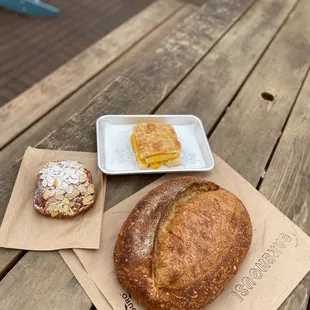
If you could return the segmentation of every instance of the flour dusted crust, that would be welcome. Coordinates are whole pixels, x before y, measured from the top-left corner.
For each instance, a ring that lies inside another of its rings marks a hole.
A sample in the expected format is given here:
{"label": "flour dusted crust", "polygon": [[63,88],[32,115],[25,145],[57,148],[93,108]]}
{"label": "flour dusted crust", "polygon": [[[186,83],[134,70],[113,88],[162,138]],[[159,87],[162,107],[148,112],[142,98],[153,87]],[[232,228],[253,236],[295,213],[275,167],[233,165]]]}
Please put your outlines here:
{"label": "flour dusted crust", "polygon": [[46,164],[40,171],[37,178],[37,186],[34,199],[34,206],[35,210],[45,216],[56,218],[70,218],[87,211],[94,205],[96,197],[94,185],[92,182],[92,175],[80,162],[67,160],[63,160],[59,161],[52,161]]}
{"label": "flour dusted crust", "polygon": [[153,155],[158,154],[181,153],[181,145],[177,137],[176,133],[174,129],[171,125],[167,124],[162,124],[150,122],[151,123],[146,123],[136,124],[134,127],[134,133],[136,137],[139,146],[141,159]]}
{"label": "flour dusted crust", "polygon": [[235,195],[213,183],[203,179],[194,177],[181,177],[165,183],[151,191],[139,201],[121,228],[114,250],[114,261],[116,273],[120,283],[128,293],[150,310],[197,310],[202,309],[219,295],[238,270],[247,253],[250,246],[252,235],[252,229],[249,216],[243,204]]}

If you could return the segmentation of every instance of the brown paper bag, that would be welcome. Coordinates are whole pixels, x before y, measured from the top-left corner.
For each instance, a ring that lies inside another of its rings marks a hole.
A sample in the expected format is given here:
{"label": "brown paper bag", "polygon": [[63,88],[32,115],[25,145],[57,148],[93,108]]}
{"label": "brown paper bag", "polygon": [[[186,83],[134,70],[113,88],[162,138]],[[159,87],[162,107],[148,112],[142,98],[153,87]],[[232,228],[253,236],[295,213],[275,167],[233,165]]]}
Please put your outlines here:
{"label": "brown paper bag", "polygon": [[[28,147],[25,153],[7,209],[0,230],[0,247],[42,251],[69,248],[80,248],[97,249],[99,248],[105,193],[106,179],[97,167],[97,157],[95,153],[89,153],[65,151],[41,150]],[[45,163],[52,160],[64,160],[62,159],[77,160],[83,163],[87,169],[91,171],[97,194],[97,199],[94,206],[85,213],[70,219],[56,219],[43,216],[34,210],[33,203],[37,175]]]}
{"label": "brown paper bag", "polygon": [[61,256],[68,265],[71,271],[75,276],[92,302],[98,310],[113,310],[113,309],[104,296],[100,291],[96,285],[86,271],[78,258],[72,249],[68,249],[64,250],[58,250]]}
{"label": "brown paper bag", "polygon": [[[244,203],[250,215],[253,227],[253,239],[249,252],[236,276],[232,280],[219,297],[205,309],[212,310],[226,310],[229,305],[229,310],[246,310],[277,309],[295,287],[310,269],[310,238],[303,232],[235,171],[215,155],[216,164],[213,172],[197,174],[217,183],[237,195]],[[117,281],[113,263],[113,250],[121,226],[136,203],[149,191],[160,184],[177,176],[175,175],[166,175],[117,205],[105,213],[103,220],[102,233],[99,250],[74,250],[88,274],[115,310],[124,309],[126,304],[129,309],[143,309],[143,307],[131,298],[122,288]],[[71,266],[71,259],[65,259],[68,265]],[[84,278],[88,277],[85,271]]]}

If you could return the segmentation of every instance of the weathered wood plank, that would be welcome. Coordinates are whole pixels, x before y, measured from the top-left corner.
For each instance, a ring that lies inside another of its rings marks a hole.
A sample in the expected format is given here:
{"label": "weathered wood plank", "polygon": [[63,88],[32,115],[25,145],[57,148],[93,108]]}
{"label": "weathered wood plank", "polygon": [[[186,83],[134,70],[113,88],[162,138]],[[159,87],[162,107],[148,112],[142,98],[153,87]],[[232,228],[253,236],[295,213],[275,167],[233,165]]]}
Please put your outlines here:
{"label": "weathered wood plank", "polygon": [[[309,65],[310,43],[310,20],[308,14],[310,7],[310,1],[302,1],[270,46],[241,90],[238,94],[215,130],[210,139],[212,150],[218,154],[253,185],[256,186],[262,174],[296,98],[307,72]],[[268,92],[276,98],[272,101],[265,100],[261,96],[262,92]]]}
{"label": "weathered wood plank", "polygon": [[86,107],[91,99],[100,92],[127,69],[132,66],[146,53],[152,50],[157,45],[160,40],[168,34],[189,16],[198,9],[195,5],[187,4],[176,12],[167,20],[157,27],[149,34],[135,45],[123,54],[118,60],[114,62],[73,94],[39,120],[9,144],[1,151],[0,158],[0,167],[6,166],[20,159],[29,145],[36,145],[51,132],[63,125],[72,114],[73,110],[77,112],[81,109]]}
{"label": "weathered wood plank", "polygon": [[[308,75],[294,108],[279,142],[278,146],[273,156],[264,179],[260,187],[260,192],[274,204],[296,224],[305,232],[310,236],[310,191],[309,187],[310,181],[310,85],[310,75]],[[293,309],[300,310],[306,310],[310,294],[310,272],[296,288],[282,305],[280,309],[285,310]]]}
{"label": "weathered wood plank", "polygon": [[[168,34],[183,20],[197,10],[197,7],[187,4],[161,25],[117,60],[91,81],[54,109],[50,113],[40,120],[33,126],[15,140],[14,141],[12,147],[5,147],[0,156],[0,167],[11,166],[16,160],[21,158],[28,145],[35,145],[52,131],[58,127],[66,121],[72,113],[72,109],[77,109],[85,106],[85,103],[91,99],[114,79],[127,69],[131,65],[132,65],[143,55],[154,47],[162,37]],[[17,260],[17,258],[21,257],[22,251],[12,250],[0,249],[0,275],[5,273]]]}
{"label": "weathered wood plank", "polygon": [[1,268],[0,273],[0,280],[2,279],[17,262],[23,255],[24,253],[24,251],[17,250],[13,249],[10,249],[0,248],[0,264]]}
{"label": "weathered wood plank", "polygon": [[203,122],[206,132],[209,133],[227,107],[237,91],[242,85],[249,74],[281,26],[285,21],[289,13],[298,1],[285,1],[279,0],[273,1],[265,0],[263,1],[257,1],[235,25],[229,32],[207,55],[187,77],[182,83],[159,108],[156,113],[163,114],[185,114],[189,112],[200,117]]}
{"label": "weathered wood plank", "polygon": [[93,76],[116,59],[129,48],[142,38],[177,10],[185,4],[174,0],[159,0],[103,38],[97,42],[63,66],[34,86],[0,109],[0,148],[1,148],[38,119],[44,115],[69,95],[88,81]]}
{"label": "weathered wood plank", "polygon": [[35,252],[27,252],[22,261],[19,261],[10,273],[1,281],[0,290],[0,309],[25,309],[40,310],[45,309],[70,310],[83,309],[87,310],[91,309],[92,304],[86,294],[60,256],[59,253],[54,251],[41,253],[37,251],[35,256],[31,255]]}
{"label": "weathered wood plank", "polygon": [[85,278],[83,274],[80,273],[81,268],[84,268],[82,264],[78,258],[73,250],[69,249],[65,250],[60,250],[59,253],[66,263],[69,259],[71,262],[69,267],[72,272],[80,283],[83,282],[83,288],[93,303],[93,308],[90,310],[95,310],[97,306],[98,310],[114,310],[107,301],[103,302],[102,296],[101,292],[93,281],[90,277]]}

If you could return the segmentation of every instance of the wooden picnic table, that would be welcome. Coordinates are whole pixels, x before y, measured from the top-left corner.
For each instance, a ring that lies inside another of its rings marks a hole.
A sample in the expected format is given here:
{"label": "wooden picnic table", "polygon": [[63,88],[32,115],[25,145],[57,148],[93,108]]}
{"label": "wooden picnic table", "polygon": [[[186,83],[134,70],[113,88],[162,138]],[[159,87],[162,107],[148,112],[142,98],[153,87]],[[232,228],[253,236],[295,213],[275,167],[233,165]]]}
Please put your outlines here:
{"label": "wooden picnic table", "polygon": [[[17,98],[6,105],[0,110],[1,177],[0,182],[0,218],[3,218],[14,184],[23,153],[28,145],[40,148],[96,152],[95,122],[97,117],[107,114],[194,114],[202,119],[212,150],[236,170],[306,233],[310,235],[310,78],[309,74],[310,56],[310,0],[209,0],[201,8],[174,0],[160,0],[123,25]],[[93,305],[75,278],[57,252],[37,252],[5,249],[0,248],[0,309],[92,309]],[[159,177],[159,175],[109,176],[105,206],[106,210]],[[307,309],[310,291],[310,274],[308,274],[285,301],[280,309]]]}

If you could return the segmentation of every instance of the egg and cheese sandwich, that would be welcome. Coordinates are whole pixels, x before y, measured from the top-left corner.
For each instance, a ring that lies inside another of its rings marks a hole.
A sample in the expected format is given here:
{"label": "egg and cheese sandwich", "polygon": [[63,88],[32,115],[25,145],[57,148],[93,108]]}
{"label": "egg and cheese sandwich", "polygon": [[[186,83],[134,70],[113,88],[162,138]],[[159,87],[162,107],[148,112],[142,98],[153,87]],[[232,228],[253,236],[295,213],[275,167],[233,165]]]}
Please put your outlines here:
{"label": "egg and cheese sandwich", "polygon": [[163,165],[170,167],[181,165],[182,163],[180,156],[181,152],[181,144],[178,140],[175,130],[170,124],[162,124],[150,122],[151,123],[142,123],[134,125],[134,133],[131,137],[131,143],[136,154],[136,158],[139,163],[140,168],[148,168],[157,169]]}

